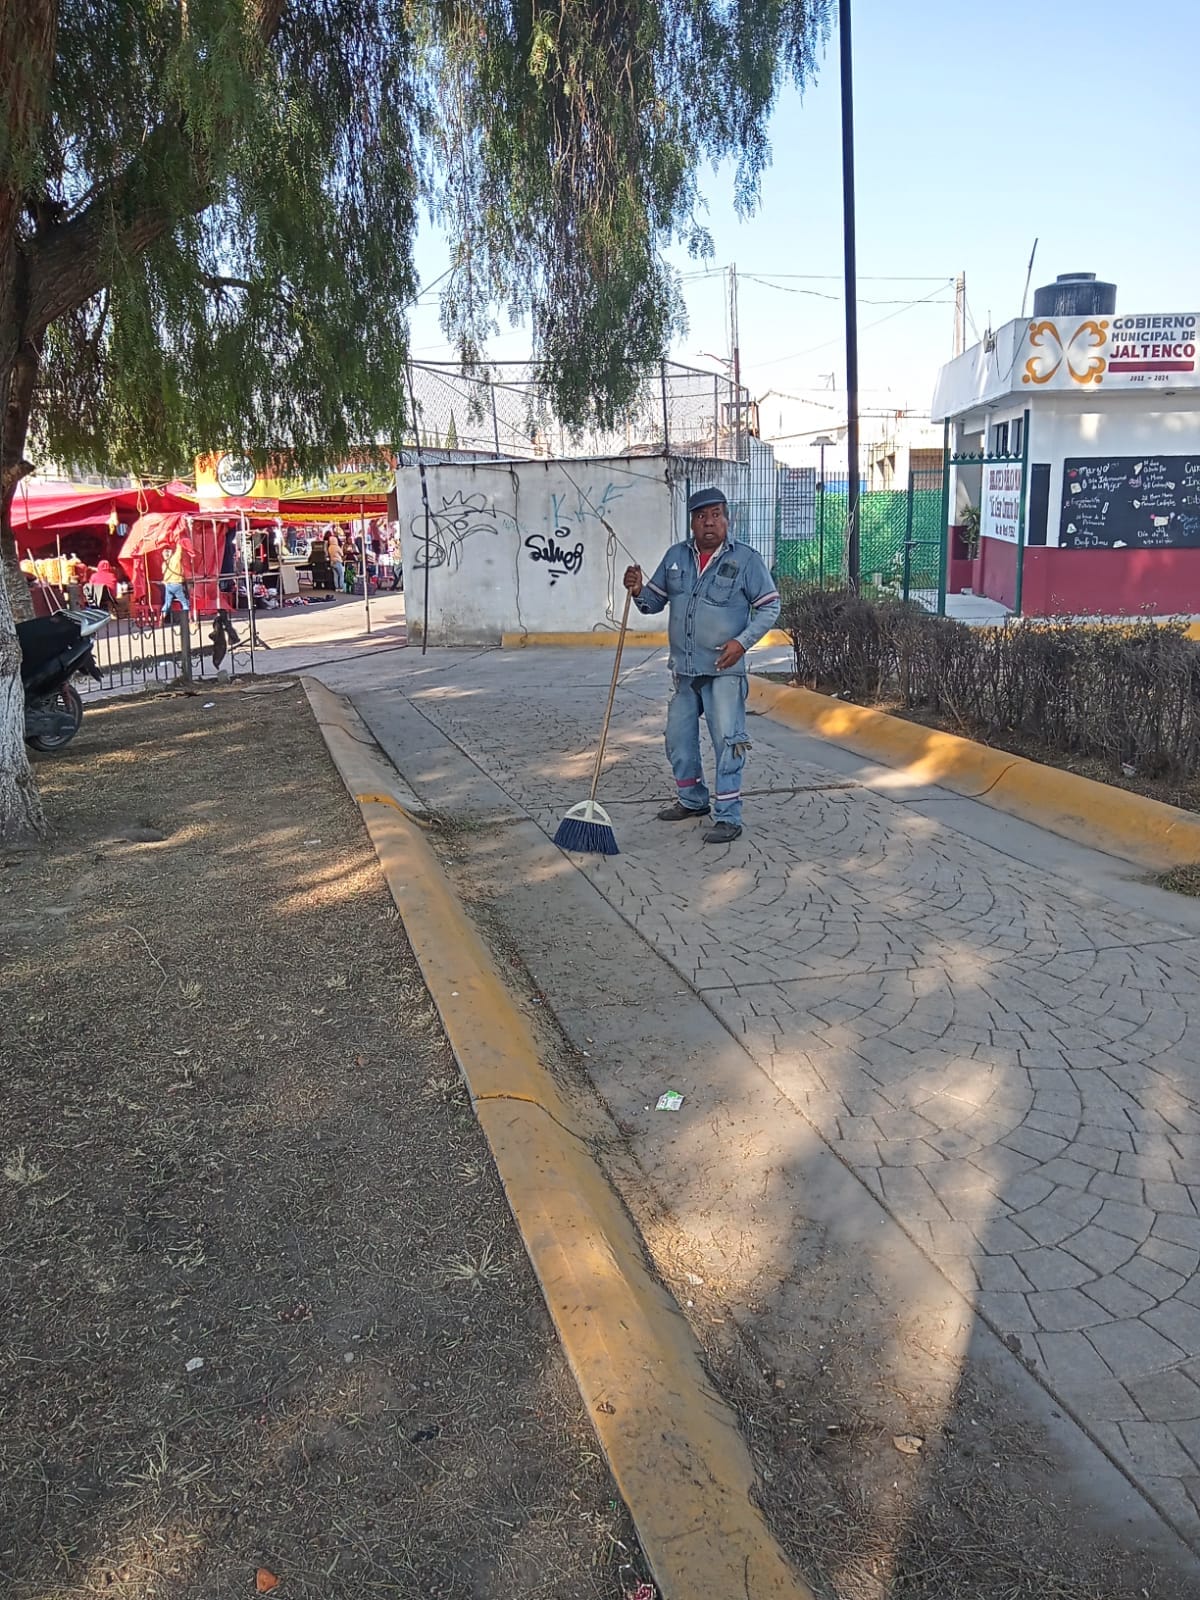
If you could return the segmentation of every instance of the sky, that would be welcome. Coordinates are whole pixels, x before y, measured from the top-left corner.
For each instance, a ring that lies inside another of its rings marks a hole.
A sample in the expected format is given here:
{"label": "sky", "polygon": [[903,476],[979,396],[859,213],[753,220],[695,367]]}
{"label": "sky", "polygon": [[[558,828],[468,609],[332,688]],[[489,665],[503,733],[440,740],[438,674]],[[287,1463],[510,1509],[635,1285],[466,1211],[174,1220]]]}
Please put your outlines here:
{"label": "sky", "polygon": [[[1030,251],[1038,239],[1033,287],[1068,271],[1090,271],[1117,284],[1120,311],[1200,310],[1200,214],[1194,179],[1200,134],[1195,72],[1194,0],[1144,0],[1134,8],[1108,0],[1013,0],[992,8],[939,0],[852,0],[862,413],[928,409],[937,369],[952,354],[954,277],[966,273],[968,340],[1019,315]],[[742,380],[760,403],[764,438],[812,431],[828,405],[831,427],[845,408],[840,110],[837,31],[823,53],[817,80],[803,94],[785,89],[769,124],[773,155],[754,216],[737,217],[731,170],[707,171],[701,181],[715,252],[712,262],[694,262],[682,249],[669,255],[682,272],[691,328],[671,352],[677,360],[711,370],[729,353],[725,266],[737,264]],[[416,359],[448,359],[432,297],[413,310],[413,343]],[[428,283],[447,265],[445,241],[427,230],[417,246],[422,281]],[[528,332],[520,328],[492,341],[496,359],[528,356]]]}

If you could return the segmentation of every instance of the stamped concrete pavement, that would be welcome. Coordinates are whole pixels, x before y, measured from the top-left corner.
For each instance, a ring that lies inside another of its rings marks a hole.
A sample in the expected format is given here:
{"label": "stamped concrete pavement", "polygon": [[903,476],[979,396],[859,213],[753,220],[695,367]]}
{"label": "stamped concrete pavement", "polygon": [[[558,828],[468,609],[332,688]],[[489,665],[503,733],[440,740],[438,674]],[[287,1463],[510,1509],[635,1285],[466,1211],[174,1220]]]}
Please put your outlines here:
{"label": "stamped concrete pavement", "polygon": [[[601,796],[614,814],[622,855],[583,865],[592,884],[646,944],[674,969],[918,1247],[1196,1550],[1200,1550],[1200,918],[1198,907],[1137,883],[1133,869],[936,790],[909,786],[898,776],[760,718],[753,720],[745,837],[720,851],[701,846],[695,825],[656,825],[651,807],[671,790],[660,743],[666,675],[661,655],[645,655],[624,671]],[[587,788],[591,745],[602,706],[607,653],[528,652],[391,657],[413,729],[422,725],[489,780],[481,812],[530,815],[547,834]],[[378,666],[354,696],[370,722],[381,680]],[[354,675],[326,680],[353,691]]]}

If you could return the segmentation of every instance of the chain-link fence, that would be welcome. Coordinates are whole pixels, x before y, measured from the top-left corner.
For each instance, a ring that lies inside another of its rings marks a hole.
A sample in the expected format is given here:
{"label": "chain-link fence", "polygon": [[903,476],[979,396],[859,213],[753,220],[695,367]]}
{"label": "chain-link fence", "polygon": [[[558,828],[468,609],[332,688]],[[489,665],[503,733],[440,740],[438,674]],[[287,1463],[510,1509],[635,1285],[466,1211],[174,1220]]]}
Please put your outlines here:
{"label": "chain-link fence", "polygon": [[568,429],[557,417],[536,363],[494,363],[466,369],[456,364],[411,362],[409,370],[415,414],[415,436],[401,453],[404,461],[415,460],[417,444],[426,463],[477,456],[487,459],[589,457],[665,454],[744,462],[748,457],[750,409],[746,390],[737,390],[728,378],[666,361],[644,372],[635,399],[611,428]]}
{"label": "chain-link fence", "polygon": [[[943,481],[940,469],[911,471],[907,490],[862,491],[859,496],[860,574],[864,587],[918,601],[933,611],[938,608],[945,534],[943,530]],[[839,584],[846,577],[849,498],[843,489],[826,492],[812,474],[782,470],[779,491],[779,532],[776,555],[776,577],[820,585]]]}

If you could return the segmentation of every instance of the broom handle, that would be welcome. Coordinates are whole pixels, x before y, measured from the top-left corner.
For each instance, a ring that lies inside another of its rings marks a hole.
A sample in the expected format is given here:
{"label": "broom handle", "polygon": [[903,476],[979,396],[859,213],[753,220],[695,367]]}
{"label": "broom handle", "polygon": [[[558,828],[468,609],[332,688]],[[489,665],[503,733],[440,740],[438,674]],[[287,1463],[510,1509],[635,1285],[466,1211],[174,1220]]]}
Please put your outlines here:
{"label": "broom handle", "polygon": [[598,789],[608,734],[614,703],[632,596],[631,591],[626,590],[625,602],[615,654],[614,664],[607,705],[602,728],[588,803],[594,802]]}

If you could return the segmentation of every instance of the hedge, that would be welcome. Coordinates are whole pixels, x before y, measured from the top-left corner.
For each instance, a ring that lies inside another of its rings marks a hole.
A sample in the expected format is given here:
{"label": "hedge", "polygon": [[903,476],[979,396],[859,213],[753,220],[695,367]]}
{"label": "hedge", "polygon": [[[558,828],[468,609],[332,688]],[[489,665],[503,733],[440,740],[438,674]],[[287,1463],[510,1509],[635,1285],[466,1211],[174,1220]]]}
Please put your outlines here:
{"label": "hedge", "polygon": [[865,703],[896,703],[933,712],[943,724],[970,736],[1025,734],[1057,752],[1100,758],[1114,767],[1131,766],[1142,776],[1190,777],[1200,772],[1200,645],[1187,638],[1183,624],[1075,625],[1021,622],[977,629],[900,601],[874,602],[845,591],[786,585],[781,624],[792,636],[797,679]]}

